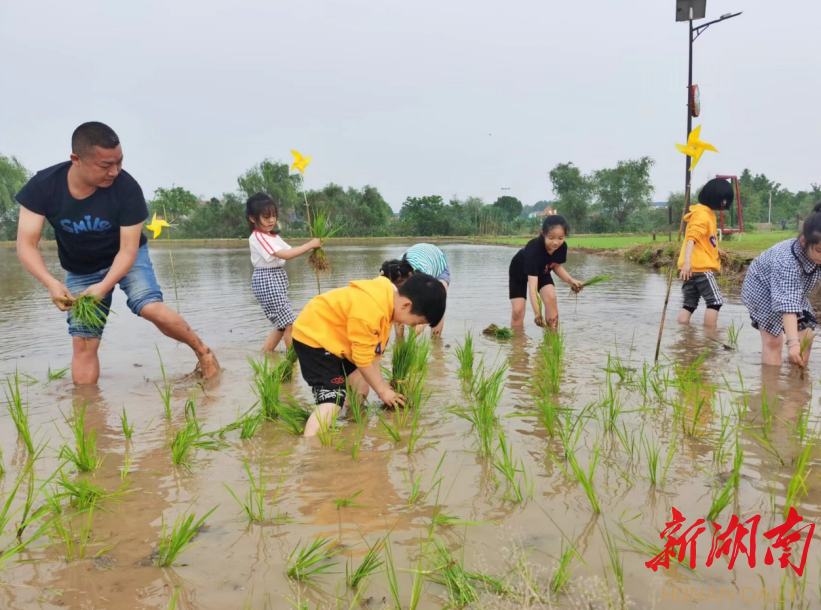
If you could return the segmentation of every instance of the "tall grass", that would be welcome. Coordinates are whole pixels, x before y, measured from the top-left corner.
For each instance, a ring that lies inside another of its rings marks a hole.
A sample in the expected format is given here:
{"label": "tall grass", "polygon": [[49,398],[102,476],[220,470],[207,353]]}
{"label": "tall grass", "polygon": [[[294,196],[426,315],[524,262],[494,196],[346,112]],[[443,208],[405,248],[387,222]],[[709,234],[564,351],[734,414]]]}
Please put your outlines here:
{"label": "tall grass", "polygon": [[15,370],[15,374],[6,378],[7,389],[5,389],[7,404],[7,408],[18,432],[18,436],[23,442],[31,456],[35,453],[29,421],[29,407],[27,401],[24,407],[19,386],[19,375]]}
{"label": "tall grass", "polygon": [[161,536],[158,549],[157,562],[158,567],[168,567],[173,565],[179,557],[183,553],[194,545],[193,540],[208,517],[218,508],[214,507],[197,521],[195,513],[181,515],[176,519],[172,529],[169,533],[163,515]]}
{"label": "tall grass", "polygon": [[479,365],[471,387],[471,393],[468,407],[452,410],[455,414],[473,424],[479,445],[479,454],[483,457],[491,457],[494,451],[493,447],[496,436],[495,432],[498,422],[496,411],[504,389],[504,376],[507,369],[507,362],[486,373],[484,362]]}
{"label": "tall grass", "polygon": [[74,412],[72,421],[65,417],[66,423],[71,427],[74,438],[74,448],[66,445],[61,449],[59,459],[66,459],[73,463],[80,472],[90,472],[94,470],[102,463],[102,458],[97,457],[96,433],[93,428],[86,434],[85,427],[85,417],[87,404],[85,401],[80,409],[74,404]]}
{"label": "tall grass", "polygon": [[472,378],[474,370],[475,354],[474,341],[472,332],[468,331],[465,336],[463,343],[457,345],[455,352],[460,365],[458,371],[459,376],[463,381],[468,381]]}

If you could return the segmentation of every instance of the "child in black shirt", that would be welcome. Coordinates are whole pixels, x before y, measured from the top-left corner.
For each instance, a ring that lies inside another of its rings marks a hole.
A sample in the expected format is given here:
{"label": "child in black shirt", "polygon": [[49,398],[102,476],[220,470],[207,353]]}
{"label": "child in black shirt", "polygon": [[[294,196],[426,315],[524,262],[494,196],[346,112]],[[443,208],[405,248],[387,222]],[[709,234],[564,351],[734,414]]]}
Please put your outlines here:
{"label": "child in black shirt", "polygon": [[[584,284],[570,276],[563,266],[567,258],[567,245],[564,240],[569,231],[568,224],[562,216],[552,215],[545,218],[540,236],[532,240],[513,257],[509,269],[509,297],[511,301],[512,311],[511,327],[523,327],[528,294],[535,317],[535,323],[552,331],[558,329],[558,309],[552,272],[569,285],[574,292],[580,292]],[[543,316],[538,303],[537,292],[545,306],[545,315]]]}

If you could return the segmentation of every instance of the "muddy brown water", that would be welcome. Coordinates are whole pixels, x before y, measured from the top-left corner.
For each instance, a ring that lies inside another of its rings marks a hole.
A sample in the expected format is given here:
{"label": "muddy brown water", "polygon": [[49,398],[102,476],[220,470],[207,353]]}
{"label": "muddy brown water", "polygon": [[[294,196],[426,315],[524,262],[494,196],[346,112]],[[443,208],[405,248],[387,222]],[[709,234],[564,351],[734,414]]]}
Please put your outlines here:
{"label": "muddy brown water", "polygon": [[[123,293],[116,292],[101,351],[102,374],[98,390],[75,390],[68,378],[47,383],[47,369],[58,370],[71,362],[65,319],[49,302],[47,292],[21,269],[12,249],[0,249],[0,372],[27,374],[22,388],[37,443],[48,443],[35,467],[37,492],[62,463],[57,455],[71,433],[63,419],[75,400],[88,400],[87,429],[95,428],[102,465],[91,475],[78,475],[69,464],[62,467],[70,479],[87,478],[112,493],[126,483],[128,494],[102,504],[93,514],[86,560],[66,561],[66,545],[44,535],[1,568],[0,608],[164,609],[178,588],[177,609],[276,608],[305,607],[392,607],[384,572],[375,573],[358,601],[344,586],[346,560],[357,566],[369,546],[390,532],[403,609],[410,606],[413,573],[436,510],[477,524],[434,528],[436,537],[470,570],[510,579],[528,599],[484,593],[475,607],[546,607],[561,548],[571,540],[578,550],[567,590],[557,601],[573,608],[621,607],[621,600],[603,539],[607,530],[620,550],[627,604],[637,608],[687,607],[720,608],[774,607],[772,597],[795,598],[794,607],[819,607],[819,540],[810,547],[803,596],[777,587],[802,588],[792,569],[765,565],[766,531],[784,522],[781,515],[797,449],[789,428],[809,408],[811,425],[818,422],[817,364],[802,378],[788,368],[768,372],[759,365],[759,341],[737,296],[728,295],[717,333],[675,324],[680,295],[674,289],[662,351],[666,362],[688,364],[705,349],[712,349],[702,368],[705,381],[719,387],[701,417],[703,435],[687,436],[676,423],[670,406],[643,400],[636,387],[614,382],[625,407],[617,422],[627,433],[661,441],[661,471],[671,446],[676,448],[663,485],[651,486],[645,453],[632,457],[599,417],[584,419],[577,452],[584,470],[597,442],[602,455],[593,480],[602,509],[596,516],[580,484],[566,476],[561,441],[550,438],[534,415],[529,389],[541,334],[528,315],[525,333],[505,342],[480,335],[488,324],[508,325],[507,266],[515,250],[507,247],[445,244],[453,275],[443,340],[433,346],[427,387],[433,392],[421,415],[424,436],[409,456],[405,432],[400,443],[389,442],[372,415],[358,458],[288,434],[268,422],[251,441],[230,432],[221,451],[195,451],[190,471],[172,466],[170,441],[182,421],[185,398],[193,393],[204,429],[213,430],[231,422],[255,403],[248,355],[258,356],[269,326],[250,289],[251,268],[246,247],[173,246],[181,313],[215,351],[225,370],[219,382],[199,385],[187,376],[195,366],[194,355],[127,311]],[[571,252],[567,266],[577,279],[610,272],[615,278],[573,297],[562,284],[557,291],[567,346],[559,404],[577,413],[605,392],[608,352],[636,370],[652,361],[666,278],[633,263]],[[674,506],[692,523],[709,512],[712,498],[732,469],[732,457],[719,466],[713,460],[723,414],[732,418],[739,399],[742,378],[749,406],[740,440],[745,455],[738,490],[716,521],[725,527],[734,512],[744,520],[760,513],[755,569],[741,555],[732,570],[723,556],[709,569],[710,531],[698,538],[696,572],[675,566],[655,573],[643,565],[653,554],[628,547],[626,530],[656,545]],[[501,425],[534,485],[532,497],[519,504],[504,499],[489,461],[478,456],[471,425],[451,412],[452,405],[466,405],[454,349],[471,328],[480,354],[490,363],[510,362],[499,410]],[[283,477],[274,513],[286,514],[291,524],[248,525],[224,485],[244,496],[249,486],[242,458],[272,477],[269,503],[278,477]],[[374,277],[382,260],[401,254],[402,244],[343,245],[328,250],[333,268],[322,289],[342,286],[350,279]],[[296,546],[322,536],[338,539],[345,550],[334,567],[310,586],[287,579],[286,562]],[[173,569],[150,565],[163,526],[190,509],[201,515],[218,507]],[[0,481],[0,510],[26,462],[26,451],[5,408],[0,413],[0,441],[6,473]],[[287,264],[295,310],[316,293],[316,283],[303,258]],[[807,521],[819,521],[819,468],[812,468],[797,510]],[[152,242],[152,258],[169,306],[176,306],[168,249]],[[173,420],[167,423],[155,384],[161,382],[158,349],[174,382]],[[427,578],[417,608],[442,608],[448,604],[447,588]],[[774,418],[768,437],[785,466],[759,441],[764,386]],[[410,507],[408,481],[421,476],[421,491],[429,490],[444,453],[438,488]],[[722,348],[731,321],[743,327],[737,351]],[[311,395],[297,373],[287,390],[307,404]],[[136,427],[132,441],[125,440],[119,423],[124,408]],[[0,553],[13,543],[17,512],[0,538]],[[357,494],[357,506],[338,509],[331,501]],[[60,277],[55,250],[45,249],[46,265]],[[13,510],[23,505],[25,483],[11,504]],[[131,460],[128,475],[120,477],[126,459]],[[523,585],[522,573],[530,574],[531,586]]]}

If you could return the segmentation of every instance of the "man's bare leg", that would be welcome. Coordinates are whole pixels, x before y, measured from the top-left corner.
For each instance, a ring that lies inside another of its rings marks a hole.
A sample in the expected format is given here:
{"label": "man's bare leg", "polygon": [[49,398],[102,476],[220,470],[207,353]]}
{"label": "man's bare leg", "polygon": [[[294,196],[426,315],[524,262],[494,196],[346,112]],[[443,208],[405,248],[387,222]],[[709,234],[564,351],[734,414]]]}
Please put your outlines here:
{"label": "man's bare leg", "polygon": [[101,341],[100,339],[94,338],[73,337],[72,375],[72,379],[75,385],[82,385],[95,384],[99,381],[100,369],[98,351]]}
{"label": "man's bare leg", "polygon": [[165,335],[189,346],[195,353],[199,361],[200,372],[205,379],[213,377],[220,369],[218,361],[212,351],[205,345],[180,314],[167,307],[164,303],[156,302],[144,306],[139,315],[152,323]]}

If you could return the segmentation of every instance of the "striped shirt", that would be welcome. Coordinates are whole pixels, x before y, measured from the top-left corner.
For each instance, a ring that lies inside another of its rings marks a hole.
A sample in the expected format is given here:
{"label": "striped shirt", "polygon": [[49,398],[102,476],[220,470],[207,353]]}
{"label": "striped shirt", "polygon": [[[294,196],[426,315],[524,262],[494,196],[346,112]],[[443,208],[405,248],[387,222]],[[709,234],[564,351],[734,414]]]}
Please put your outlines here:
{"label": "striped shirt", "polygon": [[752,321],[774,336],[778,336],[784,331],[782,313],[793,313],[814,319],[814,313],[807,294],[821,281],[821,266],[815,264],[806,255],[797,238],[793,238],[779,243],[759,255],[751,264],[745,277],[742,289],[742,300],[749,310]]}
{"label": "striped shirt", "polygon": [[448,269],[447,259],[440,249],[433,245],[423,243],[412,246],[404,253],[402,258],[408,261],[415,271],[430,275],[437,279],[445,273]]}

